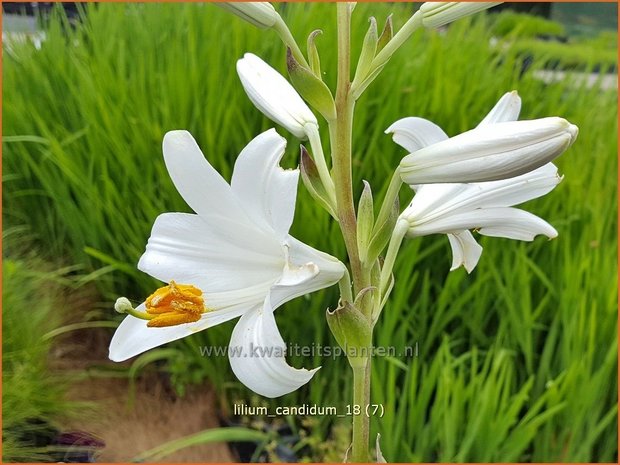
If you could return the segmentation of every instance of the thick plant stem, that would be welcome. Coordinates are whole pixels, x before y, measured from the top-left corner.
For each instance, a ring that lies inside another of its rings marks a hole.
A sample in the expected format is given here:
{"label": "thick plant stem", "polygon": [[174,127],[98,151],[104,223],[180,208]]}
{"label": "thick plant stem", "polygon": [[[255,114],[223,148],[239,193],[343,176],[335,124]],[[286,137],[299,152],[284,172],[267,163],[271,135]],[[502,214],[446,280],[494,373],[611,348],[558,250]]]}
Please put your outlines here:
{"label": "thick plant stem", "polygon": [[[370,271],[365,268],[360,258],[357,239],[357,222],[353,196],[351,159],[352,155],[352,126],[355,100],[350,91],[350,26],[351,6],[347,3],[337,3],[338,43],[338,72],[335,102],[336,110],[336,121],[329,121],[330,137],[332,152],[332,171],[336,194],[337,215],[345,243],[350,264],[355,295],[365,288],[370,287]],[[352,362],[354,377],[354,386],[352,412],[353,423],[352,427],[353,431],[351,462],[367,462],[369,458],[369,419],[366,414],[370,393],[370,353],[366,353],[365,356]],[[370,322],[372,311],[372,305],[362,305],[361,312]],[[371,338],[363,349],[370,352]]]}
{"label": "thick plant stem", "polygon": [[351,145],[354,102],[349,93],[350,83],[350,6],[345,3],[337,3],[338,31],[338,74],[336,96],[335,100],[337,116],[335,123],[330,123],[330,135],[332,150],[332,168],[336,191],[337,211],[340,226],[344,239],[351,266],[354,288],[356,293],[367,285],[364,281],[361,261],[359,255],[356,234],[356,216],[353,198],[351,163]]}
{"label": "thick plant stem", "polygon": [[370,419],[367,413],[367,407],[370,403],[370,380],[371,358],[369,353],[363,365],[353,369],[354,375],[354,392],[352,409],[353,417],[353,435],[350,459],[351,462],[370,462],[369,449]]}

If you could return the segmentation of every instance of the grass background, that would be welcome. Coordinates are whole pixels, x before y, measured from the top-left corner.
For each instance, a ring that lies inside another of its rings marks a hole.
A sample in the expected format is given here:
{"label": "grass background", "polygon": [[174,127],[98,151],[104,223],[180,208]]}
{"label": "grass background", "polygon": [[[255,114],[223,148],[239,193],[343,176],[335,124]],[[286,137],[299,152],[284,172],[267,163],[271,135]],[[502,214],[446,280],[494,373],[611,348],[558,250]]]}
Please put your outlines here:
{"label": "grass background", "polygon": [[[561,233],[556,240],[527,243],[481,237],[484,252],[476,271],[469,276],[462,270],[449,273],[449,249],[446,237],[430,237],[406,243],[396,265],[396,288],[376,330],[376,344],[401,348],[417,345],[418,357],[395,356],[376,359],[373,366],[373,401],[384,405],[386,415],[373,421],[373,431],[381,433],[383,454],[391,461],[615,461],[617,457],[617,94],[572,78],[548,86],[535,78],[537,69],[571,58],[570,44],[560,52],[529,44],[526,55],[535,57],[531,66],[523,71],[524,50],[513,38],[491,46],[493,19],[482,17],[453,24],[446,33],[418,32],[399,52],[358,103],[354,126],[354,185],[359,196],[362,178],[370,182],[378,200],[403,152],[382,131],[398,118],[415,115],[431,119],[453,135],[475,126],[503,93],[517,88],[523,100],[522,119],[561,115],[580,127],[578,142],[557,162],[566,179],[548,196],[528,203],[526,209],[550,221]],[[3,207],[5,256],[17,256],[26,244],[59,264],[75,266],[96,282],[101,301],[93,307],[72,310],[90,318],[113,318],[112,303],[119,294],[140,301],[160,284],[134,269],[156,216],[164,211],[189,211],[168,178],[161,155],[161,140],[166,130],[190,129],[213,165],[228,179],[237,154],[252,137],[273,125],[250,105],[235,74],[235,62],[246,51],[256,53],[284,73],[284,50],[274,34],[256,29],[209,4],[87,4],[84,21],[72,25],[58,12],[44,26],[47,38],[39,51],[29,41],[4,44],[3,97]],[[135,361],[139,365],[162,357],[179,393],[190,383],[212,382],[219,391],[222,411],[231,413],[233,400],[274,406],[307,404],[346,406],[351,383],[346,359],[292,359],[294,366],[324,366],[309,385],[276,401],[260,400],[236,381],[225,357],[203,358],[198,349],[203,344],[227,344],[233,322],[172,344],[176,351],[152,351]],[[324,320],[324,309],[337,303],[334,289],[288,303],[276,316],[287,343],[334,345]],[[335,88],[335,23],[332,4],[290,4],[279,7],[300,44],[316,27],[325,31],[317,41],[327,84]],[[295,453],[313,460],[340,460],[348,444],[348,420],[318,417],[283,420],[299,435]],[[342,258],[345,251],[336,226],[301,188],[292,235]],[[357,54],[371,14],[382,24],[393,11],[396,28],[411,14],[408,5],[357,4],[353,20],[354,58]],[[299,143],[278,127],[289,140],[284,165],[297,165]],[[581,70],[600,69],[602,59],[594,52],[579,57]],[[4,314],[21,312],[19,301],[8,305],[3,294]],[[264,419],[241,419],[260,428]],[[403,188],[401,200],[404,205],[409,195]],[[17,319],[36,326],[37,319]],[[29,292],[14,299],[31,300]],[[27,267],[39,266],[26,256]],[[278,437],[266,449],[273,451]]]}

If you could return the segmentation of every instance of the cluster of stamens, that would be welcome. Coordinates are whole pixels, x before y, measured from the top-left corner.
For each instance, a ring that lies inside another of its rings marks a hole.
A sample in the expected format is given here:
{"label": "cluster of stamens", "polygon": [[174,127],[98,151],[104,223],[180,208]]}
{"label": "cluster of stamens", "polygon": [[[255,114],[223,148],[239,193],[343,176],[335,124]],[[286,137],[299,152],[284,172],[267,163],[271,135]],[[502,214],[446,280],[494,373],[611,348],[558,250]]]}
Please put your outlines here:
{"label": "cluster of stamens", "polygon": [[145,305],[147,314],[153,317],[148,320],[147,326],[152,327],[164,327],[193,322],[200,320],[201,316],[206,310],[201,290],[191,285],[178,284],[171,280],[169,285],[161,288],[156,291],[146,299]]}

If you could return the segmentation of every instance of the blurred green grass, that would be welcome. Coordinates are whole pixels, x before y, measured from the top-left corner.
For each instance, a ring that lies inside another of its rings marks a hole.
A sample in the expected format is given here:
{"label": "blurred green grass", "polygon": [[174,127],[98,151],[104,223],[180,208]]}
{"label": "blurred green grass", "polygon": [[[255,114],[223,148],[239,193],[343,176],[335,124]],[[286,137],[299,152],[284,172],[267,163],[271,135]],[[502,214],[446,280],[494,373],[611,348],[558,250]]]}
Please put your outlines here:
{"label": "blurred green grass", "polygon": [[[523,99],[523,118],[560,115],[581,127],[578,141],[557,163],[566,178],[552,194],[530,203],[527,209],[551,222],[561,234],[556,240],[525,243],[483,237],[484,254],[476,271],[469,276],[462,270],[449,273],[449,247],[444,237],[430,237],[406,244],[396,265],[397,286],[376,330],[376,344],[400,349],[417,343],[420,356],[376,358],[373,367],[373,401],[385,405],[385,416],[372,422],[382,437],[382,452],[391,461],[616,461],[617,451],[617,221],[617,92],[586,87],[570,78],[548,86],[533,77],[545,60],[536,61],[523,73],[520,49],[491,47],[491,19],[480,17],[455,23],[446,33],[420,32],[399,52],[359,102],[354,125],[354,185],[358,196],[365,178],[379,196],[403,153],[383,132],[396,119],[413,114],[433,120],[452,135],[475,126],[503,93],[516,88]],[[58,13],[46,25],[47,38],[39,51],[31,44],[5,44],[3,83],[3,212],[6,235],[32,237],[41,248],[71,264],[82,264],[87,271],[100,270],[98,285],[112,318],[112,303],[119,294],[141,301],[158,283],[134,269],[156,216],[164,211],[189,211],[168,178],[161,155],[161,140],[166,130],[190,129],[214,167],[229,179],[235,156],[253,136],[273,125],[253,108],[236,77],[235,62],[246,50],[255,53],[284,72],[284,50],[275,35],[257,30],[211,5],[193,4],[88,4],[84,23],[73,27]],[[224,411],[235,398],[248,402],[252,394],[236,382],[225,357],[201,358],[199,345],[228,343],[232,322],[176,343],[183,356],[172,356],[166,366],[178,388],[208,379],[218,388]],[[333,289],[288,303],[276,316],[287,343],[334,345],[324,320],[324,308],[335,305],[337,296]],[[345,406],[351,388],[347,361],[316,358],[291,360],[297,366],[324,366],[309,385],[269,405],[315,404]],[[317,41],[327,84],[334,89],[336,60],[333,4],[283,4],[279,6],[299,43],[317,27],[325,31]],[[345,251],[336,227],[301,188],[292,235],[342,258]],[[301,451],[315,461],[345,453],[327,449],[343,442],[347,421],[326,417],[290,424],[309,430]],[[354,54],[358,53],[370,14],[382,23],[392,11],[398,28],[412,11],[408,5],[358,4],[353,16]],[[290,137],[284,164],[297,165],[298,142]],[[403,188],[401,200],[404,205],[409,195]]]}

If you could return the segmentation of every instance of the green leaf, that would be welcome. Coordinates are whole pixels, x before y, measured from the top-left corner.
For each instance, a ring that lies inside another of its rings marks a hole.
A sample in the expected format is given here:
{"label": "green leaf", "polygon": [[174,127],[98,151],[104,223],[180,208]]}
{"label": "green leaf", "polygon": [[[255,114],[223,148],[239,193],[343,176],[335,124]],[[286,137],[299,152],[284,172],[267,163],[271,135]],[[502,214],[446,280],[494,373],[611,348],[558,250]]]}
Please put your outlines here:
{"label": "green leaf", "polygon": [[231,427],[227,428],[216,428],[207,430],[162,444],[150,450],[144,452],[135,457],[132,461],[134,462],[157,461],[179,450],[195,445],[212,443],[217,442],[251,442],[260,443],[268,440],[268,435],[260,431],[241,427]]}
{"label": "green leaf", "polygon": [[377,45],[377,49],[376,53],[380,52],[387,44],[391,40],[393,36],[393,32],[392,15],[390,14],[387,19],[382,32],[378,40]]}
{"label": "green leaf", "polygon": [[356,70],[356,78],[364,79],[370,70],[371,64],[376,54],[378,37],[376,19],[373,17],[369,17],[370,25],[365,37]]}
{"label": "green leaf", "polygon": [[364,185],[364,189],[360,198],[358,207],[357,230],[357,242],[361,261],[366,263],[367,252],[371,239],[372,232],[374,224],[374,217],[373,198],[371,188],[367,181],[363,181]]}
{"label": "green leaf", "polygon": [[333,205],[327,192],[321,180],[316,164],[305,147],[301,144],[301,175],[303,183],[313,198],[323,206],[330,214],[334,219],[338,220],[335,205]]}
{"label": "green leaf", "polygon": [[307,52],[311,69],[314,74],[317,78],[321,79],[321,72],[320,59],[316,45],[316,37],[324,32],[320,29],[316,29],[308,36],[307,43]]}
{"label": "green leaf", "polygon": [[290,48],[287,48],[287,67],[292,84],[302,97],[328,120],[334,120],[336,117],[336,110],[332,94],[326,84],[310,70],[299,63],[294,57]]}

